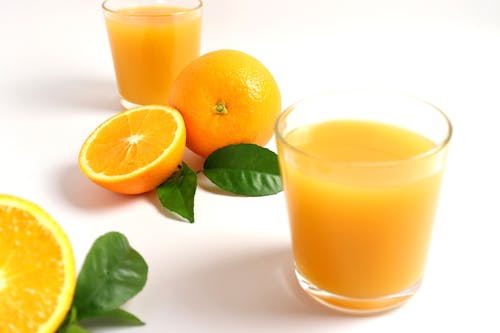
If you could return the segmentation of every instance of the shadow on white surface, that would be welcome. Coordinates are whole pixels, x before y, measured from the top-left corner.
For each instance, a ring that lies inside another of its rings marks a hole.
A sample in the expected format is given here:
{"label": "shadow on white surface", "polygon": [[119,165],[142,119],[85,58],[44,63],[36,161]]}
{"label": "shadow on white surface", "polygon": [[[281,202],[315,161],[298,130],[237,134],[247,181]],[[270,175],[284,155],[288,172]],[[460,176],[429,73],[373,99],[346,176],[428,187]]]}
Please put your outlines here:
{"label": "shadow on white surface", "polygon": [[52,110],[62,109],[66,112],[79,109],[86,109],[98,111],[117,112],[123,109],[120,103],[116,85],[113,79],[101,78],[97,77],[67,76],[44,76],[41,78],[17,81],[12,87],[15,99],[24,103],[43,109],[49,108]]}
{"label": "shadow on white surface", "polygon": [[127,204],[127,196],[114,193],[100,187],[92,182],[84,176],[76,164],[72,164],[61,168],[58,173],[58,191],[63,199],[72,206],[83,210],[109,209],[116,206]]}
{"label": "shadow on white surface", "polygon": [[191,168],[195,171],[198,171],[203,169],[204,160],[206,160],[204,158],[191,151],[190,149],[186,148],[184,152],[183,159],[184,162]]}
{"label": "shadow on white surface", "polygon": [[225,250],[222,256],[217,257],[210,249],[199,253],[204,257],[184,266],[192,269],[180,271],[169,265],[162,266],[158,272],[158,266],[151,268],[151,276],[155,276],[145,292],[150,295],[145,296],[151,303],[145,307],[158,306],[148,309],[145,313],[163,312],[165,316],[165,325],[175,326],[176,331],[181,330],[210,332],[223,331],[246,332],[277,332],[293,326],[295,331],[307,332],[312,327],[329,327],[336,329],[349,326],[362,319],[340,315],[324,307],[306,295],[295,280],[291,250],[286,247],[247,252]]}
{"label": "shadow on white surface", "polygon": [[[292,257],[289,249],[285,248],[269,252],[265,251],[241,254],[228,252],[227,256],[216,262],[212,262],[208,265],[201,267],[188,275],[196,278],[192,285],[196,292],[192,295],[198,295],[191,300],[185,299],[187,305],[191,306],[209,307],[214,312],[230,312],[235,316],[256,316],[260,318],[267,316],[287,316],[291,314],[313,316],[320,316],[328,314],[317,306],[308,307],[303,305],[312,303],[296,283],[293,271]],[[201,301],[198,296],[204,296]]]}

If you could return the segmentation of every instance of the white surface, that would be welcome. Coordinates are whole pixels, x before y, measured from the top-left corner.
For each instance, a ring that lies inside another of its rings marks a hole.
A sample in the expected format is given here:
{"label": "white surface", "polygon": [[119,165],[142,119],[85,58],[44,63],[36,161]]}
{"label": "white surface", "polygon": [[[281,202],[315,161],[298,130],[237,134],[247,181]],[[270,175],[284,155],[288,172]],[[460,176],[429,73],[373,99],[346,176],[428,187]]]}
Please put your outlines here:
{"label": "white surface", "polygon": [[119,229],[150,264],[149,280],[144,291],[126,305],[126,309],[136,314],[148,324],[144,327],[95,329],[96,332],[411,332],[468,330],[473,331],[499,331],[498,321],[500,232],[498,158],[500,97],[500,2],[493,0],[381,0],[377,1],[345,0],[276,1],[262,0],[205,0],[202,48],[204,52],[221,48],[235,48],[256,56],[274,73],[282,91],[284,106],[315,92],[340,88],[377,86],[408,92],[429,100],[443,109],[452,119],[455,129],[425,281],[417,295],[404,307],[382,316],[358,318],[340,316],[325,309],[304,295],[293,279],[286,212],[282,195],[262,198],[241,198],[216,194],[199,187],[195,203],[196,223],[192,225],[172,220],[160,210],[154,194],[132,197],[116,195],[94,185],[81,174],[77,165],[77,154],[85,138],[101,121],[120,110],[114,82],[114,74],[99,2],[95,0],[19,0],[3,3],[0,13],[0,154],[0,192],[21,196],[40,204],[61,223],[71,239],[79,267],[94,238],[108,231]]}

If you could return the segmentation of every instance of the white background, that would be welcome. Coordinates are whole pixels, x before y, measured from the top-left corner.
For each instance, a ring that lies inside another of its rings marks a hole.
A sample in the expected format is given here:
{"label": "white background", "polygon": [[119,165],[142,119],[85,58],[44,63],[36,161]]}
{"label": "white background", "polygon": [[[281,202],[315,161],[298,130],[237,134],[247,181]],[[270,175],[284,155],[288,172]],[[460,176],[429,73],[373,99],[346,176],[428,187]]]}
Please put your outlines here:
{"label": "white background", "polygon": [[[500,2],[496,0],[310,0],[306,1],[234,0],[205,0],[202,52],[225,48],[238,49],[257,57],[271,70],[281,88],[284,107],[312,93],[340,88],[381,87],[414,94],[439,106],[450,116],[454,125],[454,133],[425,281],[418,294],[402,308],[381,316],[358,318],[338,315],[310,300],[299,288],[293,277],[286,212],[282,194],[261,198],[241,198],[217,193],[201,178],[195,201],[196,224],[178,222],[162,211],[154,193],[140,196],[121,196],[99,188],[82,175],[77,164],[77,154],[87,135],[101,122],[121,109],[117,98],[112,63],[100,3],[95,0],[15,0],[1,3],[0,19],[0,192],[21,196],[39,204],[59,221],[70,237],[79,267],[94,239],[109,230],[122,231],[149,263],[149,278],[145,289],[125,307],[147,323],[145,327],[96,329],[95,332],[409,332],[468,330],[486,332],[499,331],[500,272],[498,268],[500,250],[499,175],[500,51]],[[187,153],[186,159],[195,168],[201,161]]]}

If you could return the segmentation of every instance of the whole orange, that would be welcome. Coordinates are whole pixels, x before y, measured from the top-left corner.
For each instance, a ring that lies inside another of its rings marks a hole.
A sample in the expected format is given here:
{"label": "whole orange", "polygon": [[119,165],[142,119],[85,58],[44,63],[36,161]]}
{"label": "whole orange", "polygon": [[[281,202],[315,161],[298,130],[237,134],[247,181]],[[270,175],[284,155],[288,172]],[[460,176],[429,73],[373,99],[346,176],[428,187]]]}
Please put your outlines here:
{"label": "whole orange", "polygon": [[170,95],[170,104],[181,112],[185,122],[186,130],[186,144],[189,149],[198,154],[205,157],[217,149],[230,144],[243,143],[254,143],[262,146],[268,143],[273,134],[274,123],[281,110],[281,96],[277,83],[268,69],[259,61],[253,57],[240,51],[230,50],[218,50],[206,54],[192,61],[179,75],[174,82]]}

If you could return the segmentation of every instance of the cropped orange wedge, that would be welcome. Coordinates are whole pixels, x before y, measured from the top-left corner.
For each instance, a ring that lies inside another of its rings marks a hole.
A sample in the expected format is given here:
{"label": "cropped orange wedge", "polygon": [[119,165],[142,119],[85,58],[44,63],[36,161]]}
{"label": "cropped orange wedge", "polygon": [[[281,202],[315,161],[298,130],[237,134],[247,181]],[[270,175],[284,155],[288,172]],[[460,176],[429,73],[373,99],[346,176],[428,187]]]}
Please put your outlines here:
{"label": "cropped orange wedge", "polygon": [[79,164],[82,171],[87,177],[99,185],[112,191],[125,194],[138,194],[150,191],[167,179],[177,168],[182,160],[186,139],[186,130],[182,116],[176,109],[166,106],[150,105],[129,109],[117,114],[106,120],[94,130],[82,145],[79,156]]}
{"label": "cropped orange wedge", "polygon": [[7,195],[0,195],[0,333],[51,333],[55,332],[64,319],[71,305],[76,283],[76,275],[74,259],[71,245],[66,235],[59,225],[44,211],[38,206],[23,199]]}

